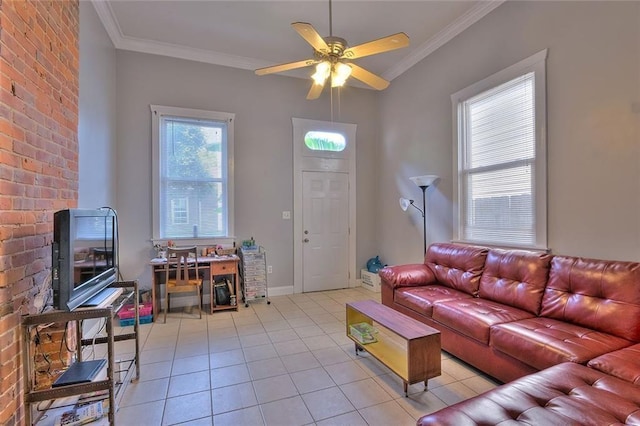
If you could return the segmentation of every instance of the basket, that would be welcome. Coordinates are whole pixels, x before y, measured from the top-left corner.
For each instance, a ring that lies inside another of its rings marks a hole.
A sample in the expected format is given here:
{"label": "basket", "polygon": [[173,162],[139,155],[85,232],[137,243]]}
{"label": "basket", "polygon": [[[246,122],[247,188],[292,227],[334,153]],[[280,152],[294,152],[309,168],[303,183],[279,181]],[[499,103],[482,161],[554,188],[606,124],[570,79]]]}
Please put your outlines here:
{"label": "basket", "polygon": [[[133,304],[129,304],[123,306],[117,314],[120,319],[129,319],[135,317],[135,307]],[[139,304],[139,317],[142,317],[150,315],[152,311],[152,302],[147,302]]]}
{"label": "basket", "polygon": [[216,249],[216,254],[220,256],[227,255],[232,255],[236,253],[236,249],[234,248],[228,248],[226,249]]}

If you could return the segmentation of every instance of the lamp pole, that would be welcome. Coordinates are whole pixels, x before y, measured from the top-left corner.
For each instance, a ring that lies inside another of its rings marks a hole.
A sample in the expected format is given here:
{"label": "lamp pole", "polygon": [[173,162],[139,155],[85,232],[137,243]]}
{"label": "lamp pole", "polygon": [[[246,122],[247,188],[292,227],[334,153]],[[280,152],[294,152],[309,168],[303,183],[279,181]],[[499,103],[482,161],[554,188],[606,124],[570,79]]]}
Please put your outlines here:
{"label": "lamp pole", "polygon": [[422,190],[423,198],[423,206],[422,210],[423,222],[423,252],[426,256],[427,248],[427,242],[426,235],[427,231],[426,226],[427,225],[426,218],[426,189],[435,182],[439,177],[435,175],[425,175],[423,176],[416,176],[408,178],[415,183]]}
{"label": "lamp pole", "polygon": [[423,207],[422,211],[423,223],[423,239],[424,255],[426,255],[427,248],[426,233],[426,190],[428,187],[428,185],[420,185],[421,190],[422,188],[423,198]]}

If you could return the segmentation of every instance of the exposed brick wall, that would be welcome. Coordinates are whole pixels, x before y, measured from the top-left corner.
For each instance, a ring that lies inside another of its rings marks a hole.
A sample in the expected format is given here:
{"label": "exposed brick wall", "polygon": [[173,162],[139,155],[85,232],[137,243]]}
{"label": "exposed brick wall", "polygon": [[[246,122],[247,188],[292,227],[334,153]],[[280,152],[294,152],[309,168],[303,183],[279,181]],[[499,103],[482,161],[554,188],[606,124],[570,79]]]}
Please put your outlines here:
{"label": "exposed brick wall", "polygon": [[21,364],[20,323],[21,315],[38,312],[44,287],[49,286],[50,256],[53,211],[77,206],[78,189],[78,142],[77,138],[79,75],[79,0],[0,0],[0,425],[15,425],[24,423],[24,410],[22,406],[24,383]]}

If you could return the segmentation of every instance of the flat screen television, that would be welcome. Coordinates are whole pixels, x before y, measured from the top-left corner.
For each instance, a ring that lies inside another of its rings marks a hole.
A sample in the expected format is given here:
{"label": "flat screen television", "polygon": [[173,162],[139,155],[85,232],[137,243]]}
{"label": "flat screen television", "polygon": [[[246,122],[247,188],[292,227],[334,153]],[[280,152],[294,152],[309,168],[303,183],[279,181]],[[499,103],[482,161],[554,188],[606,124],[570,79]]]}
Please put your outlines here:
{"label": "flat screen television", "polygon": [[54,232],[52,248],[52,280],[54,309],[71,311],[84,304],[103,290],[117,279],[117,217],[114,210],[109,208],[102,209],[66,209],[54,213]]}

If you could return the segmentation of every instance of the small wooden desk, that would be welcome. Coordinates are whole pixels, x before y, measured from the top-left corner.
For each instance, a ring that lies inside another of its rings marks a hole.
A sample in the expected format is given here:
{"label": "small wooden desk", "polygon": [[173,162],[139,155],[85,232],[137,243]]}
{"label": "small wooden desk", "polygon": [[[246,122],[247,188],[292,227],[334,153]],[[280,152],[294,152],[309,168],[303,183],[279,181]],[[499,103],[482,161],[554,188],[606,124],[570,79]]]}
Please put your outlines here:
{"label": "small wooden desk", "polygon": [[[238,307],[238,302],[234,305],[216,305],[213,289],[216,276],[225,275],[233,275],[233,283],[236,299],[239,300],[239,281],[238,268],[239,258],[236,254],[227,256],[200,256],[196,259],[198,266],[209,271],[209,277],[211,296],[211,314],[215,311],[232,309],[237,311]],[[151,259],[152,273],[152,295],[153,313],[154,321],[161,310],[159,306],[161,297],[157,296],[157,289],[162,281],[159,276],[166,274],[166,267],[167,263],[166,259],[159,258]]]}

